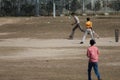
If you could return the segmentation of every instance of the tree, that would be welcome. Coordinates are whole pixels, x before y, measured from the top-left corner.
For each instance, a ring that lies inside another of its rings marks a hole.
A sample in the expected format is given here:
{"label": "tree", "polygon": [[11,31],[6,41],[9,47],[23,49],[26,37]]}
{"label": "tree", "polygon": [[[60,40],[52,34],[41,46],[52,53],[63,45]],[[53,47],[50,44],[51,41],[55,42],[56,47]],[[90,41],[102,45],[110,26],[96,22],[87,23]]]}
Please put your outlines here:
{"label": "tree", "polygon": [[96,1],[95,3],[95,7],[94,10],[96,11],[100,10],[101,6],[100,1]]}
{"label": "tree", "polygon": [[112,5],[109,5],[109,7],[117,11],[120,11],[120,0],[116,0],[118,1],[114,1],[110,4]]}
{"label": "tree", "polygon": [[16,1],[17,0],[2,0],[1,3],[2,3],[1,8],[1,14],[4,16],[11,16],[16,15],[17,5],[15,5]]}
{"label": "tree", "polygon": [[50,1],[48,2],[46,7],[48,12],[48,17],[53,11],[53,5],[52,1]]}
{"label": "tree", "polygon": [[23,17],[24,15],[29,16],[33,16],[35,11],[35,6],[27,3],[25,5],[24,3],[21,7],[21,10]]}
{"label": "tree", "polygon": [[78,9],[81,8],[81,4],[77,1],[79,0],[73,0],[71,3],[71,4],[70,8],[72,12],[74,12]]}
{"label": "tree", "polygon": [[36,6],[35,13],[36,11],[36,16],[39,16],[39,12],[40,6],[39,8],[40,3],[39,5],[39,0],[36,0],[36,2],[35,6],[36,4],[35,8]]}

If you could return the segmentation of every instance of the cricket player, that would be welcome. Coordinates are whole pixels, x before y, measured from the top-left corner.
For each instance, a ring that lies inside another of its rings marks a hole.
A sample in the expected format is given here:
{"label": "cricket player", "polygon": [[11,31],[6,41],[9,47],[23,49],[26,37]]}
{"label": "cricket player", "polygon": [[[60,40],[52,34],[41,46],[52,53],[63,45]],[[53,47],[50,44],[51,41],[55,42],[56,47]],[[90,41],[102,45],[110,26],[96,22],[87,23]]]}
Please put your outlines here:
{"label": "cricket player", "polygon": [[90,42],[90,46],[87,50],[87,57],[89,58],[88,65],[88,80],[93,80],[91,79],[91,75],[92,67],[93,67],[95,73],[98,79],[98,80],[102,80],[100,76],[100,74],[98,68],[98,62],[99,54],[100,54],[98,49],[95,45],[96,41],[95,43],[95,40],[91,39]]}
{"label": "cricket player", "polygon": [[75,25],[72,30],[71,35],[70,33],[69,39],[73,39],[74,34],[76,29],[79,28],[80,30],[80,31],[84,32],[84,31],[80,25],[80,20],[79,19],[75,14],[75,13],[70,14],[72,15],[74,19],[74,23],[71,24],[74,25]]}
{"label": "cricket player", "polygon": [[92,39],[94,39],[93,33],[94,34],[92,30],[92,21],[91,23],[89,16],[87,19],[86,26],[86,30],[83,37],[81,42],[79,43],[82,44],[83,44],[87,35],[90,34]]}

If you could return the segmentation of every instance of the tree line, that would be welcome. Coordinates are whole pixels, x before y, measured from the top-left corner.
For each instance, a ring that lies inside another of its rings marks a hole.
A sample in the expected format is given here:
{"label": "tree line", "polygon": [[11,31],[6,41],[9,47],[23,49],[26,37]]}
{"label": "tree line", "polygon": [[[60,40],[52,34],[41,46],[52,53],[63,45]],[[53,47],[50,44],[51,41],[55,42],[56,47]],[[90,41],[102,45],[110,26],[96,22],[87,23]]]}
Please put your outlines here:
{"label": "tree line", "polygon": [[[48,16],[52,15],[53,11],[53,0],[0,0],[0,16],[29,16],[42,15],[40,16],[44,15]],[[83,7],[83,1],[85,1],[86,5],[84,6],[86,10],[93,11],[91,10],[98,11],[101,9],[101,1],[103,1],[103,6],[104,8],[105,6],[110,8],[114,10],[115,11],[120,11],[120,0],[116,0],[112,2],[108,2],[107,5],[104,1],[107,1],[105,0],[98,0],[94,3],[94,7],[92,9],[91,2],[87,3],[89,1],[87,0],[54,0],[56,4],[56,11],[57,15],[64,14],[62,13],[67,14],[69,14],[71,12],[76,12],[77,10],[81,10],[82,13]],[[67,13],[64,12],[66,11]],[[43,1],[45,2],[42,2]]]}

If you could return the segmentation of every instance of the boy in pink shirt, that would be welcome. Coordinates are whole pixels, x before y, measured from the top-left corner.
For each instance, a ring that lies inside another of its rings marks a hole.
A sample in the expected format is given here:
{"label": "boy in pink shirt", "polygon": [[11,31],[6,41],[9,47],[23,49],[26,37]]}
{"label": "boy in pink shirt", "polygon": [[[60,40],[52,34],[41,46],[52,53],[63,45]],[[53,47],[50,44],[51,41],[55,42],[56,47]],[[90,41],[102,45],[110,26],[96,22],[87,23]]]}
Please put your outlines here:
{"label": "boy in pink shirt", "polygon": [[98,69],[98,61],[99,53],[98,48],[93,44],[97,43],[92,39],[91,41],[90,39],[90,45],[91,45],[87,50],[87,57],[89,58],[88,67],[88,80],[92,80],[91,77],[91,72],[93,66],[94,70],[94,71],[98,79],[99,80],[101,80],[100,75]]}

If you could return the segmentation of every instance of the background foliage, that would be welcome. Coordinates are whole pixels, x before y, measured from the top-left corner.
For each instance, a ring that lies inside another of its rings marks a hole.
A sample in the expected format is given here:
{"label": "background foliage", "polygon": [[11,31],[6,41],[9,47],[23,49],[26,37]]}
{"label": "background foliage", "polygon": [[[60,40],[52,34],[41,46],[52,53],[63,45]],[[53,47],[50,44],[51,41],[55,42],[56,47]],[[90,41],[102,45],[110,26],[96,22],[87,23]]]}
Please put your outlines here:
{"label": "background foliage", "polygon": [[72,12],[74,12],[78,14],[82,14],[84,12],[88,14],[89,12],[89,14],[93,13],[98,14],[107,12],[115,14],[113,13],[120,13],[120,0],[94,0],[94,4],[92,4],[92,0],[0,0],[0,16],[33,16],[38,15],[45,16],[49,16],[53,14],[53,1],[55,2],[56,6],[56,14],[59,15],[63,14],[68,15]]}

